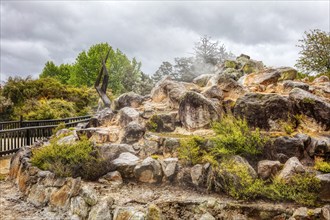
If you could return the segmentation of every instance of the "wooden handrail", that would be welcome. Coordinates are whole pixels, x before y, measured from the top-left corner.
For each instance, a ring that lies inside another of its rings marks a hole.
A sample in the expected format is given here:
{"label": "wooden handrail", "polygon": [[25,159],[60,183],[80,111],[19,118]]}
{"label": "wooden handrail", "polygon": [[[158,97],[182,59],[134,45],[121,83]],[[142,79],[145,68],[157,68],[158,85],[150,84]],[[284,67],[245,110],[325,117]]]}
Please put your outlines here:
{"label": "wooden handrail", "polygon": [[[36,141],[41,138],[47,138],[51,136],[54,128],[55,128],[59,125],[54,125],[36,126],[16,128],[14,129],[0,130],[0,156],[6,155],[18,151],[22,146],[32,145]],[[84,119],[71,122],[65,123],[65,126],[68,127],[77,125],[79,123],[87,122],[91,119],[88,118]]]}

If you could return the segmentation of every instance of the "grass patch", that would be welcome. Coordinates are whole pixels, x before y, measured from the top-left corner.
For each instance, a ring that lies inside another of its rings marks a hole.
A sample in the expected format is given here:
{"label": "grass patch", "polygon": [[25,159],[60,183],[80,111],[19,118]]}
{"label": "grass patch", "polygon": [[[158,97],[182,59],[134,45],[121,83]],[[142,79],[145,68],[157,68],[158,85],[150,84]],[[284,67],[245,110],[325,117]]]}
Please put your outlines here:
{"label": "grass patch", "polygon": [[5,174],[0,174],[0,181],[5,181],[7,175]]}
{"label": "grass patch", "polygon": [[60,145],[56,143],[58,139],[56,138],[51,141],[50,145],[45,146],[41,148],[33,150],[33,154],[31,159],[31,163],[36,166],[43,170],[49,170],[53,172],[58,176],[63,177],[70,177],[68,176],[76,177],[80,176],[84,179],[89,180],[93,180],[97,179],[101,176],[106,173],[106,166],[105,162],[98,158],[98,152],[94,148],[91,142],[87,138],[83,138],[73,144],[62,144]]}
{"label": "grass patch", "polygon": [[258,128],[254,131],[250,129],[245,119],[236,118],[230,115],[222,118],[221,121],[213,124],[213,129],[216,133],[216,137],[212,139],[214,141],[215,145],[212,150],[212,154],[217,157],[221,156],[234,155],[240,155],[244,156],[251,155],[256,155],[261,153],[264,146],[268,140],[268,138],[261,135],[260,131]]}
{"label": "grass patch", "polygon": [[315,163],[314,168],[319,171],[326,173],[330,173],[330,162],[327,162],[322,159],[324,158],[320,158],[319,157],[315,158]]}
{"label": "grass patch", "polygon": [[220,181],[224,191],[231,196],[237,199],[243,199],[247,200],[259,198],[266,198],[275,201],[294,201],[300,204],[307,205],[315,205],[317,202],[318,194],[320,187],[320,181],[316,178],[314,174],[307,173],[303,174],[296,174],[287,182],[282,179],[275,177],[271,183],[266,182],[260,179],[255,179],[250,175],[247,167],[242,164],[236,163],[233,161],[228,160],[221,163],[216,175],[218,175],[222,181]]}

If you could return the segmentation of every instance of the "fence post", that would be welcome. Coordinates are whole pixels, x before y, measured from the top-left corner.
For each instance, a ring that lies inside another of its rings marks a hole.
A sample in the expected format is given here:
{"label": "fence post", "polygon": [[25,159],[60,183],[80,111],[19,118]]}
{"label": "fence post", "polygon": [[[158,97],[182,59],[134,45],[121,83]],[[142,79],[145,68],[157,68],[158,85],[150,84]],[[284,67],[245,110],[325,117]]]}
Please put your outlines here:
{"label": "fence post", "polygon": [[30,146],[29,145],[31,144],[30,137],[30,129],[26,129],[26,145]]}
{"label": "fence post", "polygon": [[19,128],[23,127],[23,116],[21,114],[19,122]]}

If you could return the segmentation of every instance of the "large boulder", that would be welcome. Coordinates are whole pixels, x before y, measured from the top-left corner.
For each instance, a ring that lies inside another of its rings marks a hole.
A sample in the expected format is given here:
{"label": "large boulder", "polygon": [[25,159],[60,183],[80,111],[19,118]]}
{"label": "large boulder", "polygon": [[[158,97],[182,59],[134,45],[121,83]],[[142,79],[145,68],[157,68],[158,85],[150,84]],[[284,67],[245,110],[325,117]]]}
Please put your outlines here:
{"label": "large boulder", "polygon": [[136,154],[136,152],[132,146],[133,145],[123,144],[103,144],[105,145],[97,146],[97,150],[98,150],[103,160],[111,161],[117,158],[118,158],[121,153],[130,152],[128,153]]}
{"label": "large boulder", "polygon": [[210,78],[214,76],[214,74],[203,74],[193,79],[193,83],[197,84],[198,86],[202,87],[206,86],[206,85]]}
{"label": "large boulder", "polygon": [[188,129],[188,130],[192,130],[200,128],[208,127],[212,121],[216,121],[220,118],[220,113],[214,104],[214,103],[209,100],[202,95],[195,92],[187,92],[183,97],[180,103],[179,110],[179,118],[184,127]]}
{"label": "large boulder", "polygon": [[105,108],[98,112],[91,118],[86,126],[87,128],[92,127],[97,127],[107,123],[111,121],[115,115],[111,109],[109,108]]}
{"label": "large boulder", "polygon": [[296,157],[301,160],[305,157],[304,152],[310,142],[310,138],[308,135],[302,134],[298,134],[292,137],[290,136],[285,136],[277,137],[273,142],[273,146],[275,153],[274,157],[284,163],[288,159],[292,157]]}
{"label": "large boulder", "polygon": [[149,120],[146,125],[147,129],[154,132],[171,132],[175,130],[177,121],[177,112],[169,112],[171,113],[167,113],[157,114],[153,115]]}
{"label": "large boulder", "polygon": [[258,176],[264,180],[268,179],[269,178],[274,177],[280,169],[281,168],[281,164],[279,161],[263,160],[258,162],[257,170],[258,172]]}
{"label": "large boulder", "polygon": [[296,78],[297,71],[295,69],[288,67],[283,67],[281,68],[273,69],[271,68],[263,70],[259,72],[254,72],[241,78],[239,81],[242,85],[248,86],[259,85],[267,86],[272,84],[276,84],[278,81],[287,80],[292,80]]}
{"label": "large boulder", "polygon": [[234,115],[239,116],[245,118],[250,126],[263,128],[266,129],[270,129],[271,125],[271,121],[275,121],[280,120],[286,121],[292,111],[291,104],[287,98],[276,94],[266,94],[252,93],[248,93],[242,97],[237,100],[234,109]]}
{"label": "large boulder", "polygon": [[300,162],[297,157],[292,157],[286,161],[283,168],[278,175],[278,177],[286,181],[290,180],[293,176],[300,173],[304,173],[305,172],[305,168],[304,167]]}
{"label": "large boulder", "polygon": [[169,76],[164,78],[155,85],[151,92],[151,97],[154,103],[155,102],[163,102],[163,100],[167,100],[170,104],[172,108],[177,108],[179,104],[181,96],[185,94],[186,89],[184,85],[182,83],[178,82],[172,81],[170,77]]}
{"label": "large boulder", "polygon": [[144,97],[140,95],[133,92],[129,92],[121,95],[116,99],[114,101],[114,109],[117,110],[118,110],[125,107],[131,107],[136,108],[140,106],[144,100]]}
{"label": "large boulder", "polygon": [[150,157],[147,157],[147,158],[137,165],[134,170],[134,174],[138,181],[148,183],[156,183],[161,181],[162,177],[162,171],[161,164],[156,160]]}
{"label": "large boulder", "polygon": [[298,88],[308,91],[309,89],[309,85],[305,83],[301,82],[294,81],[290,80],[285,80],[283,83],[283,87],[285,91],[290,91],[294,88]]}
{"label": "large boulder", "polygon": [[133,108],[127,107],[125,107],[121,109],[119,113],[119,125],[123,127],[124,127],[129,124],[129,123],[133,121],[138,122],[139,120],[139,112],[137,111]]}
{"label": "large boulder", "polygon": [[124,135],[121,143],[132,144],[140,140],[143,136],[146,130],[146,128],[140,124],[136,122],[132,121],[126,127],[125,125],[124,131]]}
{"label": "large boulder", "polygon": [[289,94],[289,99],[293,102],[295,109],[297,113],[304,114],[314,119],[318,122],[324,125],[326,130],[330,130],[330,103],[324,99],[320,97],[314,95],[304,90],[298,88],[294,88]]}

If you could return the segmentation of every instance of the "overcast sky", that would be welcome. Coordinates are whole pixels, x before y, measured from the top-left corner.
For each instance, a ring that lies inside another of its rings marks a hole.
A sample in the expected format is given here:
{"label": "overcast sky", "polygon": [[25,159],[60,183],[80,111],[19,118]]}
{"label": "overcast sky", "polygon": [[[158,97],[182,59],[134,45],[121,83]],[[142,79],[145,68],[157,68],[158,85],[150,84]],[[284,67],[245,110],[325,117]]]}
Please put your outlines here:
{"label": "overcast sky", "polygon": [[59,1],[1,1],[1,80],[5,80],[9,76],[23,76],[32,75],[37,77],[47,60],[52,60],[57,64],[74,62],[77,54],[96,43],[107,42],[115,48],[120,48],[129,58],[135,57],[142,62],[142,70],[148,74],[153,74],[163,61],[173,61],[174,57],[190,56],[194,43],[203,35],[211,36],[213,40],[218,40],[224,43],[227,49],[231,51],[236,55],[243,53],[250,55],[253,59],[261,60],[268,66],[293,66],[298,56],[299,49],[295,46],[306,30],[317,28],[329,32],[330,26],[330,7],[329,0],[324,1],[277,1],[185,1],[181,2],[169,1],[110,2],[100,1],[73,1],[69,2]]}

